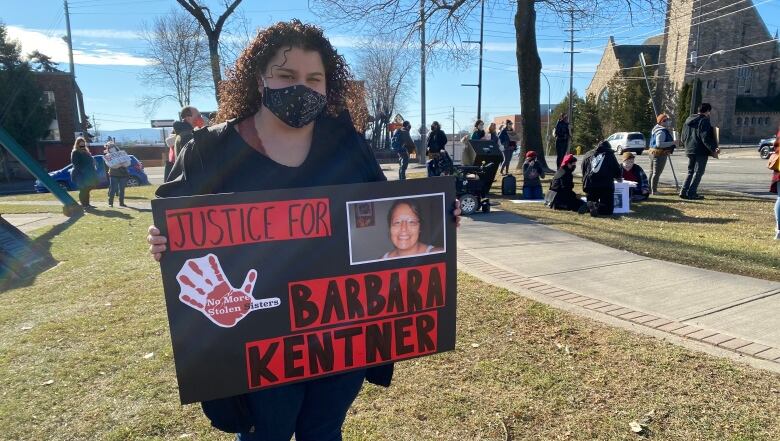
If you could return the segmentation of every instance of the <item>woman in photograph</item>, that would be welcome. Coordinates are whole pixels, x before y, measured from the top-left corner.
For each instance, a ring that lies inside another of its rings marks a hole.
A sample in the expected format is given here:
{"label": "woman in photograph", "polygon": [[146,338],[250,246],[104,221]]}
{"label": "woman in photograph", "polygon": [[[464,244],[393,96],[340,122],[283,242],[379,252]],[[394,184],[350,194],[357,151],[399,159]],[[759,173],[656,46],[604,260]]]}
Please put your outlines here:
{"label": "woman in photograph", "polygon": [[413,200],[398,200],[391,207],[388,213],[388,220],[389,236],[394,248],[383,255],[382,259],[388,259],[440,252],[444,251],[443,248],[433,246],[419,241],[420,237],[420,232],[422,224],[421,211],[417,202]]}
{"label": "woman in photograph", "polygon": [[[373,155],[358,134],[346,109],[347,86],[351,77],[344,59],[324,36],[320,28],[294,20],[275,24],[260,31],[240,56],[219,87],[220,103],[216,125],[195,131],[193,141],[187,144],[177,157],[168,182],[158,189],[157,197],[171,197],[385,181],[385,177]],[[202,403],[204,412],[217,429],[238,434],[237,440],[290,440],[294,434],[297,440],[340,440],[342,424],[365,379],[375,384],[389,386],[394,366],[389,364]],[[147,238],[153,257],[159,261],[168,241],[153,225]],[[302,256],[288,265],[316,265],[316,256]],[[452,214],[457,216],[461,213],[456,207]]]}
{"label": "woman in photograph", "polygon": [[90,204],[90,191],[98,186],[98,178],[95,161],[87,146],[86,140],[82,137],[78,137],[75,141],[71,155],[71,162],[73,166],[71,173],[71,178],[79,189],[79,201],[85,209],[91,209],[95,207]]}

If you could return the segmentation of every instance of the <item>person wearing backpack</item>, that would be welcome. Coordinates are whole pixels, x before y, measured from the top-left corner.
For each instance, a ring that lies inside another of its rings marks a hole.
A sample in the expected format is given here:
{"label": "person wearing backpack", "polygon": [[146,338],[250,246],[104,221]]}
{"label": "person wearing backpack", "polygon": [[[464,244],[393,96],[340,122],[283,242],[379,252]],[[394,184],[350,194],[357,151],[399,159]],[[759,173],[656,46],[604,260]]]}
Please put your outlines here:
{"label": "person wearing backpack", "polygon": [[657,123],[652,130],[651,134],[649,150],[650,160],[650,174],[649,178],[650,186],[650,194],[658,194],[657,188],[659,180],[668,160],[668,155],[672,152],[675,147],[673,136],[669,130],[670,120],[667,114],[663,113],[657,116]]}
{"label": "person wearing backpack", "polygon": [[588,206],[591,216],[603,215],[608,216],[613,215],[614,201],[615,181],[622,181],[622,168],[616,159],[610,143],[603,140],[595,149],[584,156],[582,165],[583,189],[587,196]]}
{"label": "person wearing backpack", "polygon": [[688,166],[687,175],[679,195],[679,198],[697,200],[705,198],[698,194],[698,187],[706,168],[709,157],[717,158],[720,151],[710,119],[710,115],[712,107],[709,103],[702,103],[698,114],[688,117],[684,124],[681,138],[685,146],[686,154],[688,158]]}
{"label": "person wearing backpack", "polygon": [[[346,106],[347,89],[350,76],[345,60],[324,36],[320,28],[293,20],[274,24],[262,30],[241,54],[219,88],[220,106],[216,124],[194,132],[193,141],[186,144],[177,157],[169,181],[158,188],[157,197],[179,197],[206,194],[231,193],[374,182],[386,180],[373,154],[356,131]],[[237,434],[238,441],[289,441],[294,435],[297,441],[342,440],[341,427],[365,380],[383,386],[390,386],[394,365],[388,364],[252,392],[237,396],[202,402],[203,411],[216,429]],[[150,226],[147,240],[151,254],[158,262],[166,250],[167,240],[155,226]],[[315,266],[322,256],[301,254],[285,263],[291,266]],[[452,212],[458,223],[459,207]]]}
{"label": "person wearing backpack", "polygon": [[[429,160],[427,165],[428,177],[440,176],[445,169],[441,164],[446,164],[451,161],[445,148],[448,141],[446,135],[442,129],[438,121],[434,121],[431,125],[431,129],[426,143]],[[446,167],[447,171],[450,168]]]}
{"label": "person wearing backpack", "polygon": [[523,164],[523,177],[524,177],[522,190],[523,194],[523,199],[533,200],[540,199],[544,199],[544,195],[542,190],[541,179],[545,177],[545,174],[543,168],[537,158],[537,153],[534,151],[528,151],[525,156],[525,160]]}
{"label": "person wearing backpack", "polygon": [[410,153],[414,152],[416,147],[410,135],[411,123],[408,121],[404,121],[401,128],[395,130],[391,138],[391,148],[399,155],[399,180],[406,180],[406,171],[409,163]]}

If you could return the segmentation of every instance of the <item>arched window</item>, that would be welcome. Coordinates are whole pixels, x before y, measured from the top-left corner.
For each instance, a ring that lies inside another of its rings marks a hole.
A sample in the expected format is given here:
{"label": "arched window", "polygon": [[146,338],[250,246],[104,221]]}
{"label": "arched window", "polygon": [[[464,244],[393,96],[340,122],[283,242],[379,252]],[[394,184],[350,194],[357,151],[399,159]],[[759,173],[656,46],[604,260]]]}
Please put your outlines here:
{"label": "arched window", "polygon": [[751,119],[751,125],[755,125],[756,123],[756,119],[757,118],[753,117]]}
{"label": "arched window", "polygon": [[770,123],[770,119],[771,118],[767,117],[765,119],[765,125],[769,125]]}
{"label": "arched window", "polygon": [[736,125],[739,126],[742,124],[742,119],[741,117],[737,117],[736,120]]}

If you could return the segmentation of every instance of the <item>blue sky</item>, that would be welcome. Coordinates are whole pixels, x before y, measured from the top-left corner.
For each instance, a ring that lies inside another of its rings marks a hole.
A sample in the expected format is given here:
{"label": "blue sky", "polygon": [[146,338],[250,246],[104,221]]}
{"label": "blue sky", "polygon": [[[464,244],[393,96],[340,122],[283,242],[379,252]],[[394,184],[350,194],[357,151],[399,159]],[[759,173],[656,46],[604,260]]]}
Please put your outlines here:
{"label": "blue sky", "polygon": [[[146,61],[141,55],[144,43],[136,34],[143,24],[179,5],[173,0],[71,0],[71,24],[76,55],[76,76],[84,95],[86,111],[94,116],[101,130],[149,127],[149,119],[137,104],[139,97],[147,93],[147,87],[138,79]],[[519,112],[519,98],[514,49],[513,9],[508,0],[505,6],[486,9],[482,107],[483,119]],[[21,41],[25,52],[38,49],[54,58],[67,71],[67,49],[60,37],[66,34],[62,0],[3,0],[0,19],[8,26],[11,36]],[[477,49],[469,66],[446,66],[427,70],[427,121],[439,120],[448,131],[452,128],[451,109],[455,107],[456,129],[470,127],[476,115],[477,88],[461,87],[461,83],[477,83]],[[639,44],[646,38],[663,32],[663,17],[638,17],[633,26],[625,20],[579,27],[576,50],[583,51],[575,56],[574,88],[583,92],[592,77],[609,35],[614,35],[618,44]],[[569,25],[541,9],[537,22],[538,43],[544,71],[550,82],[550,101],[558,103],[568,90],[569,57],[566,53],[568,35],[563,31]],[[318,17],[308,10],[306,0],[263,1],[245,0],[240,7],[252,27],[261,27],[277,21],[298,18],[304,21],[318,23]],[[346,28],[324,26],[327,34],[349,61],[353,62],[356,53],[352,43],[362,36]],[[772,33],[780,26],[780,0],[754,0]],[[403,107],[403,115],[416,126],[420,121],[419,79],[417,75],[409,98]],[[193,104],[201,109],[214,109],[216,105],[210,90],[194,96]],[[160,119],[175,118],[178,104],[168,103],[160,107],[151,118]],[[473,34],[466,39],[479,40],[479,13],[477,8],[472,21]],[[541,102],[548,102],[548,84],[542,79]]]}

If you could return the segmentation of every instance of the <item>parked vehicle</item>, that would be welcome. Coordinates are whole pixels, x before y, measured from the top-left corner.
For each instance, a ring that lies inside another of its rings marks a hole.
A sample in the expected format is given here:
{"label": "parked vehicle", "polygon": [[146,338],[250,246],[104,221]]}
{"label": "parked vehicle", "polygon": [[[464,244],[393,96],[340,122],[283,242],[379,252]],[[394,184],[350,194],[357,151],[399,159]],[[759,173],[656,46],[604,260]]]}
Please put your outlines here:
{"label": "parked vehicle", "polygon": [[769,138],[761,139],[759,143],[758,150],[762,159],[768,159],[772,152],[774,148],[774,144],[776,140],[776,135]]}
{"label": "parked vehicle", "polygon": [[[150,184],[147,176],[144,171],[143,164],[135,156],[131,155],[131,164],[128,170],[130,175],[126,186],[131,187]],[[78,189],[71,177],[71,170],[74,165],[70,164],[65,167],[57,171],[49,172],[49,175],[58,183],[61,188],[70,191]],[[108,170],[104,161],[103,155],[94,155],[99,181],[98,188],[104,188],[108,187]],[[39,193],[50,192],[39,179],[34,182],[34,190]]]}
{"label": "parked vehicle", "polygon": [[613,134],[606,139],[610,144],[612,148],[617,154],[621,154],[624,152],[632,152],[641,155],[644,150],[646,149],[647,145],[644,135],[639,132],[619,132]]}

